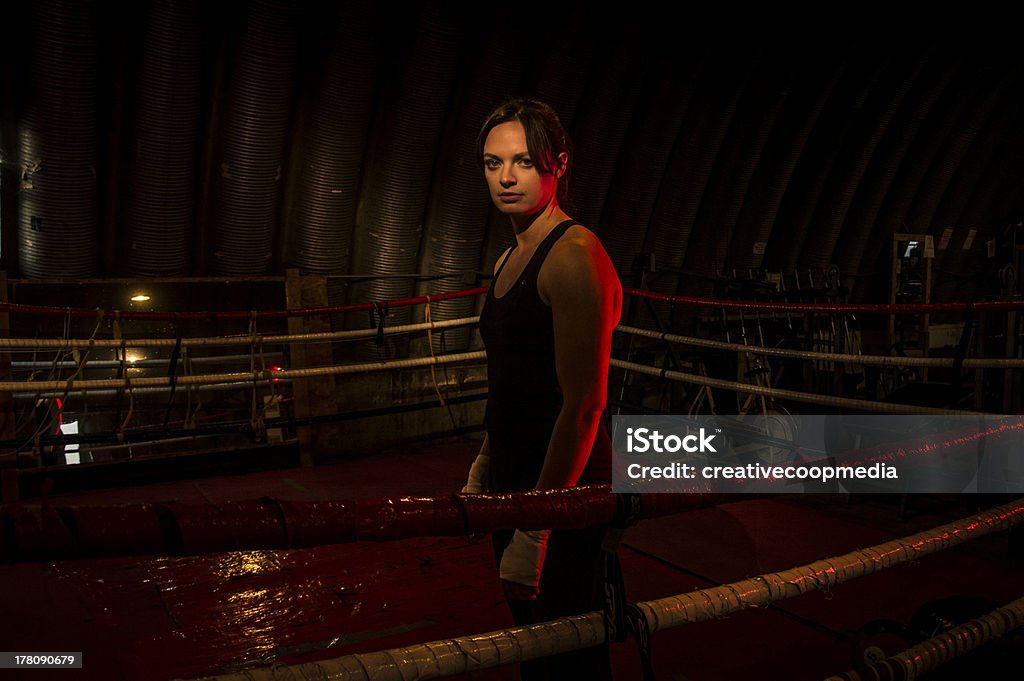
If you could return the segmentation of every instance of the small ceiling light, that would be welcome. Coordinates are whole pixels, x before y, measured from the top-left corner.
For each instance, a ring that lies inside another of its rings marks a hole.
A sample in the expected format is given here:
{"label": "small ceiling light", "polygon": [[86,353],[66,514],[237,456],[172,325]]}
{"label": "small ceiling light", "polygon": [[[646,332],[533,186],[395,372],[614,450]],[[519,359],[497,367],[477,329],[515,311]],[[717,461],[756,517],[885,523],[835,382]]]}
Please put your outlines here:
{"label": "small ceiling light", "polygon": [[125,360],[130,364],[134,364],[139,361],[146,358],[143,355],[134,351],[128,351],[126,355]]}
{"label": "small ceiling light", "polygon": [[136,302],[144,302],[150,300],[150,296],[141,293],[135,295],[130,298],[131,301]]}

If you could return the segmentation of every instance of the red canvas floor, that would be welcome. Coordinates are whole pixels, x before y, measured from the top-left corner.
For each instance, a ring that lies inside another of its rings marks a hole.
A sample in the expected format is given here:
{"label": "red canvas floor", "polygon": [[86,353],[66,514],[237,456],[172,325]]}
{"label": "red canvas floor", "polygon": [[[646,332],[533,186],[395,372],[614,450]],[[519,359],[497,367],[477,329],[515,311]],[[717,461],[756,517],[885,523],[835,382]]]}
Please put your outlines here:
{"label": "red canvas floor", "polygon": [[[423,538],[387,543],[364,543],[288,551],[242,551],[181,558],[147,556],[0,565],[0,648],[10,651],[83,651],[83,671],[25,671],[25,678],[154,681],[195,678],[273,662],[291,664],[494,630],[511,625],[496,580],[489,543],[470,544],[459,538]],[[821,592],[708,622],[656,633],[652,638],[655,665],[660,681],[728,681],[754,678],[820,680],[849,668],[865,623],[883,618],[906,623],[918,606],[947,595],[977,596],[1003,603],[1024,595],[1024,569],[1007,558],[1005,533]],[[621,555],[630,599],[646,600],[791,567],[902,536],[970,514],[978,502],[964,497],[911,499],[904,515],[893,498],[792,497],[756,500],[641,523],[629,531]],[[445,493],[460,487],[476,446],[469,441],[335,464],[58,495],[53,503],[109,505],[173,499],[182,502],[220,501],[268,496],[303,500]],[[612,648],[617,680],[640,678],[635,646],[627,641]],[[475,674],[470,678],[492,681],[516,678],[512,667]]]}

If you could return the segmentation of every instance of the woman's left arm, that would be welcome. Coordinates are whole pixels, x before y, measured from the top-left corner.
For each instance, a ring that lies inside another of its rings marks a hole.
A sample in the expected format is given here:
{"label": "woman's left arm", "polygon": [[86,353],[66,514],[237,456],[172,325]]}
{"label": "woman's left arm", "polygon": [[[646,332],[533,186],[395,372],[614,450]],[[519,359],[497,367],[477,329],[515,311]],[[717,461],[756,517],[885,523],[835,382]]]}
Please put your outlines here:
{"label": "woman's left arm", "polygon": [[585,467],[607,399],[607,383],[613,330],[619,320],[622,294],[618,278],[610,259],[598,240],[589,230],[575,229],[557,242],[545,262],[540,274],[539,291],[553,312],[556,372],[563,395],[563,406],[552,433],[545,460],[536,489],[550,489],[575,486]]}

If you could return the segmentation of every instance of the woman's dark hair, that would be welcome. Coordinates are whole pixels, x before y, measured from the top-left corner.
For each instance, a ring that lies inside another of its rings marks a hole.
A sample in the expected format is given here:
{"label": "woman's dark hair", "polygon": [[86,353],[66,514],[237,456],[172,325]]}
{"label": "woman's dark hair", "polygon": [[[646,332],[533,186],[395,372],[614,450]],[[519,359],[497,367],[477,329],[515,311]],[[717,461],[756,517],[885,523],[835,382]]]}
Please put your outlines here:
{"label": "woman's dark hair", "polygon": [[540,101],[527,98],[509,98],[502,103],[489,114],[478,135],[476,152],[478,162],[482,163],[484,144],[489,133],[496,126],[506,122],[517,121],[523,126],[530,155],[539,172],[547,174],[555,174],[558,155],[564,152],[568,155],[565,170],[559,179],[556,194],[560,205],[568,205],[568,191],[573,155],[572,144],[555,111],[548,105]]}

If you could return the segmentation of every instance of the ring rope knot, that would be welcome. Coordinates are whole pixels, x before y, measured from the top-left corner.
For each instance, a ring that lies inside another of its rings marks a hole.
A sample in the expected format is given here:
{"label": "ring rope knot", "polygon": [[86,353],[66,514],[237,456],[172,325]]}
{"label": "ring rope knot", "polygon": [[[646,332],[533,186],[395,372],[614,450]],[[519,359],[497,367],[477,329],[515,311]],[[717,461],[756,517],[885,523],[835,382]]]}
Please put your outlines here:
{"label": "ring rope knot", "polygon": [[172,312],[172,328],[175,338],[175,343],[170,356],[168,364],[168,377],[170,389],[167,403],[164,410],[163,431],[166,432],[173,404],[178,382],[178,365],[181,357],[182,347],[182,336],[181,327],[178,312]]}
{"label": "ring rope knot", "polygon": [[125,418],[121,424],[117,435],[119,442],[124,442],[124,433],[133,415],[134,409],[134,396],[130,377],[126,373],[124,377],[124,385],[129,397],[129,407]]}
{"label": "ring rope knot", "polygon": [[178,378],[178,364],[181,357],[182,345],[182,335],[177,312],[173,312],[172,327],[175,333],[175,343],[172,350],[168,365],[168,376],[173,395],[174,388],[176,387]]}
{"label": "ring rope knot", "polygon": [[253,310],[250,310],[249,326],[248,326],[250,346],[254,346],[258,344],[260,340],[256,332],[257,311]]}
{"label": "ring rope knot", "polygon": [[255,368],[254,355],[258,350],[260,363],[260,368],[258,373],[258,377],[269,381],[270,373],[267,368],[265,355],[262,344],[262,338],[256,331],[256,312],[253,310],[250,325],[251,368],[256,373]]}
{"label": "ring rope knot", "polygon": [[384,335],[385,319],[389,313],[389,303],[386,301],[382,302],[376,301],[373,304],[373,309],[370,314],[371,316],[371,325],[375,325],[377,329],[375,343],[377,347],[384,347]]}
{"label": "ring rope knot", "polygon": [[133,415],[134,409],[134,396],[127,366],[127,343],[128,339],[123,336],[121,325],[121,311],[114,309],[113,314],[112,336],[115,340],[119,341],[118,352],[119,367],[123,381],[123,389],[128,392],[129,400],[129,407],[125,418],[119,426],[117,433],[117,439],[119,443],[123,443],[125,439],[125,430]]}
{"label": "ring rope knot", "polygon": [[427,330],[429,352],[431,357],[435,362],[430,365],[430,369],[433,386],[438,397],[441,407],[446,406],[445,400],[440,390],[436,375],[436,358],[434,348],[432,333],[433,322],[431,316],[431,298],[428,294],[426,297],[425,311],[424,309],[425,320],[428,325]]}
{"label": "ring rope knot", "polygon": [[114,310],[114,318],[112,328],[113,339],[119,341],[118,351],[119,349],[118,358],[122,375],[127,377],[127,370],[126,366],[127,360],[127,340],[123,335],[120,320],[120,310]]}
{"label": "ring rope knot", "polygon": [[[261,409],[258,403],[258,386],[261,379],[266,379],[268,374],[265,359],[256,329],[257,314],[255,310],[250,311],[249,328],[250,350],[250,369],[252,377],[252,393],[250,417],[250,426],[257,441],[262,441],[266,432],[264,417],[265,407]],[[260,368],[256,368],[256,359],[257,347],[259,348]]]}
{"label": "ring rope knot", "polygon": [[655,681],[650,652],[649,625],[643,612],[635,603],[627,601],[621,566],[617,551],[626,529],[635,523],[642,513],[642,501],[639,494],[616,494],[617,510],[609,525],[602,543],[602,572],[605,600],[603,614],[607,642],[621,642],[631,634],[637,642],[645,681]]}
{"label": "ring rope knot", "polygon": [[105,314],[104,310],[97,308],[97,324],[88,341],[87,351],[78,357],[77,349],[73,351],[74,356],[77,361],[77,365],[74,371],[66,381],[63,394],[60,400],[60,409],[55,417],[59,420],[62,414],[63,408],[74,382],[85,367],[92,351],[95,347],[96,340],[96,336],[102,326],[102,324]]}

